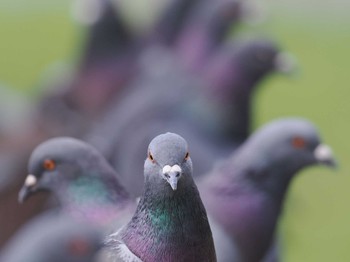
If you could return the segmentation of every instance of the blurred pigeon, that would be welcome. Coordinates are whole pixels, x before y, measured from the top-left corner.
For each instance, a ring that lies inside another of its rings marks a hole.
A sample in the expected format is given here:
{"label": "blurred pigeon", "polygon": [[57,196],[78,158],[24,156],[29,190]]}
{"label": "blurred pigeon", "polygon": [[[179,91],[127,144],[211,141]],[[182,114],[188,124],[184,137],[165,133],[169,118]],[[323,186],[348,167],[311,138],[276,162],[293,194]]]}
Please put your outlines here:
{"label": "blurred pigeon", "polygon": [[52,78],[46,81],[46,92],[35,109],[29,110],[29,115],[26,122],[16,131],[6,135],[1,142],[0,162],[2,167],[2,182],[0,188],[0,213],[7,213],[6,217],[0,217],[0,244],[13,233],[14,229],[18,227],[28,218],[40,210],[44,200],[32,202],[21,209],[14,208],[17,195],[21,185],[21,176],[25,171],[26,161],[35,145],[51,137],[66,135],[80,137],[85,133],[89,126],[100,114],[108,104],[108,101],[122,89],[133,75],[136,69],[137,44],[118,14],[117,4],[106,0],[80,0],[80,8],[76,8],[81,11],[86,8],[96,15],[91,15],[81,12],[90,18],[89,22],[84,22],[87,27],[87,37],[76,71],[71,72],[71,68],[64,67],[63,73],[54,82]]}
{"label": "blurred pigeon", "polygon": [[98,255],[103,243],[101,241],[101,235],[97,228],[91,227],[91,225],[83,221],[73,219],[72,217],[63,215],[52,211],[44,214],[30,221],[15,234],[13,238],[3,247],[0,256],[0,261],[13,262],[77,262],[97,262]]}
{"label": "blurred pigeon", "polygon": [[272,242],[279,216],[281,212],[288,187],[293,177],[302,169],[307,166],[321,164],[334,167],[335,163],[331,150],[328,146],[321,143],[317,130],[309,121],[298,118],[286,118],[269,123],[256,132],[230,157],[215,168],[198,185],[210,220],[217,253],[218,261],[261,261]]}
{"label": "blurred pigeon", "polygon": [[[31,155],[28,167],[29,173],[19,194],[19,200],[23,201],[36,192],[44,190],[53,192],[61,204],[60,212],[53,212],[45,213],[31,223],[25,226],[13,239],[3,251],[3,256],[14,262],[26,261],[28,255],[32,253],[33,261],[40,262],[55,254],[65,262],[86,261],[91,261],[94,256],[99,257],[98,251],[102,246],[103,240],[106,234],[116,227],[118,228],[129,220],[136,208],[136,201],[131,199],[118,180],[117,175],[100,153],[91,146],[79,140],[67,137],[60,137],[51,139],[39,145]],[[75,244],[74,239],[85,241],[88,246],[77,246],[78,250],[71,250]],[[30,234],[31,240],[29,244],[24,245],[23,252],[16,254],[16,250],[21,243],[25,243],[28,239]],[[38,230],[41,224],[45,230]],[[75,257],[77,251],[79,256]],[[88,256],[90,260],[85,260]]]}
{"label": "blurred pigeon", "polygon": [[86,143],[77,139],[66,137],[61,137],[48,140],[36,147],[30,158],[28,167],[29,173],[19,194],[19,201],[22,202],[28,197],[37,191],[46,190],[53,192],[58,199],[63,210],[70,213],[74,216],[78,216],[90,221],[104,225],[108,223],[125,211],[124,210],[132,207],[135,204],[118,180],[117,174],[98,151]]}
{"label": "blurred pigeon", "polygon": [[231,0],[221,0],[219,1],[199,1],[198,8],[195,9],[181,35],[177,45],[177,48],[181,57],[184,61],[186,66],[191,69],[197,69],[201,67],[208,57],[221,43],[226,37],[231,29],[238,24],[243,15],[247,1]]}
{"label": "blurred pigeon", "polygon": [[[276,69],[274,62],[279,55],[278,49],[271,43],[255,40],[230,50],[228,59],[223,55],[215,60],[213,71],[204,74],[200,78],[190,73],[181,66],[181,62],[171,53],[163,49],[153,49],[144,54],[141,65],[142,73],[133,83],[124,94],[123,98],[115,102],[104,117],[87,136],[87,141],[99,149],[121,175],[122,180],[128,191],[138,196],[142,193],[143,181],[139,179],[138,174],[142,172],[142,165],[143,153],[147,148],[147,141],[151,140],[157,134],[171,130],[185,137],[191,141],[192,158],[197,164],[195,176],[201,175],[211,168],[213,163],[220,157],[227,157],[232,150],[245,140],[249,133],[251,117],[250,112],[250,102],[255,86],[265,77]],[[264,58],[260,60],[256,58],[256,53],[263,54]]]}
{"label": "blurred pigeon", "polygon": [[274,42],[264,39],[251,39],[247,40],[235,41],[231,43],[227,43],[216,55],[211,58],[209,62],[203,69],[201,76],[208,84],[203,86],[204,92],[210,99],[200,112],[205,115],[210,115],[212,117],[202,116],[203,121],[208,120],[207,126],[211,126],[217,132],[226,137],[231,137],[238,145],[248,137],[251,123],[251,109],[252,96],[262,80],[273,72],[286,73],[292,73],[296,67],[295,62],[290,54],[280,51],[280,49]]}
{"label": "blurred pigeon", "polygon": [[161,43],[167,46],[172,46],[176,41],[191,13],[191,10],[195,7],[198,0],[172,0],[165,9],[162,13],[160,17],[154,26],[154,32],[156,40]]}
{"label": "blurred pigeon", "polygon": [[109,237],[107,243],[111,248],[113,261],[216,261],[215,252],[211,232],[205,210],[203,206],[197,189],[192,178],[192,164],[186,141],[181,137],[173,133],[167,133],[155,137],[151,142],[148,149],[148,157],[145,162],[144,170],[145,180],[145,190],[132,219],[126,226]]}
{"label": "blurred pigeon", "polygon": [[[86,129],[87,125],[97,117],[105,108],[111,100],[126,84],[134,75],[136,68],[136,59],[138,52],[137,41],[123,22],[117,9],[117,3],[112,3],[111,0],[76,0],[74,6],[79,12],[74,12],[77,19],[88,25],[88,30],[86,39],[76,72],[63,82],[60,78],[58,83],[49,83],[56,88],[42,99],[40,108],[38,111],[39,116],[42,121],[39,124],[43,122],[55,132],[54,135],[79,135]],[[83,19],[86,15],[88,22]]]}

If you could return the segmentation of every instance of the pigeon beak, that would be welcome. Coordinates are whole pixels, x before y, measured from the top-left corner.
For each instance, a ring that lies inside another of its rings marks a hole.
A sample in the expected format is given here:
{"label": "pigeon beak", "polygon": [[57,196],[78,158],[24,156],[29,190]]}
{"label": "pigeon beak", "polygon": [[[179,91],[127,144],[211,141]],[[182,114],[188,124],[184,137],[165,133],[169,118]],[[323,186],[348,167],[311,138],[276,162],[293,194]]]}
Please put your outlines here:
{"label": "pigeon beak", "polygon": [[175,165],[171,166],[167,165],[163,167],[163,174],[173,190],[173,191],[177,190],[177,184],[182,172],[182,170],[180,166],[179,165]]}
{"label": "pigeon beak", "polygon": [[287,52],[281,52],[277,54],[274,60],[274,66],[276,71],[279,72],[283,74],[287,74],[291,75],[296,73],[297,71],[297,61],[295,57],[291,54]]}
{"label": "pigeon beak", "polygon": [[329,166],[335,168],[337,167],[337,163],[335,159],[331,148],[327,145],[323,144],[319,144],[314,151],[314,156],[317,161],[321,164]]}
{"label": "pigeon beak", "polygon": [[21,189],[18,196],[18,201],[21,203],[23,203],[29,196],[33,191],[34,188],[37,184],[37,179],[34,175],[30,174],[26,177],[24,184]]}

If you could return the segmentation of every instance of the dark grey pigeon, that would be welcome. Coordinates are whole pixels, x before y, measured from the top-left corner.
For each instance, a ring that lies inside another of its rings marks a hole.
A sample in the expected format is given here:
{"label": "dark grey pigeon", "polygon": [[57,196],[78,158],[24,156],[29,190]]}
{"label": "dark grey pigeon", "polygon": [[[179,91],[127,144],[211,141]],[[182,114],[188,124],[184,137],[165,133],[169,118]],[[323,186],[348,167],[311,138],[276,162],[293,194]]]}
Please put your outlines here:
{"label": "dark grey pigeon", "polygon": [[211,224],[218,261],[239,261],[250,262],[261,261],[271,245],[274,238],[278,219],[281,213],[289,184],[296,174],[304,168],[313,165],[320,165],[334,166],[335,162],[330,148],[322,143],[317,130],[309,121],[299,118],[287,118],[271,122],[257,131],[230,157],[215,168],[198,184]]}
{"label": "dark grey pigeon", "polygon": [[196,186],[192,177],[192,162],[188,150],[188,145],[182,137],[173,133],[167,133],[155,137],[151,142],[148,149],[148,156],[144,164],[145,189],[134,215],[127,225],[109,237],[107,245],[111,247],[112,261],[141,261],[145,262],[162,261],[216,261],[215,252],[211,232],[205,210],[203,206]]}
{"label": "dark grey pigeon", "polygon": [[[89,123],[95,119],[106,107],[113,97],[118,95],[118,93],[134,75],[136,68],[136,58],[138,54],[137,41],[123,21],[120,14],[117,3],[113,3],[112,0],[104,0],[92,1],[76,0],[78,4],[76,8],[82,13],[80,16],[87,16],[88,22],[86,22],[86,38],[79,59],[77,68],[65,82],[60,81],[56,83],[49,83],[51,91],[41,100],[38,112],[39,116],[45,124],[44,125],[56,130],[63,130],[60,132],[56,131],[53,135],[79,135],[84,132]],[[68,126],[71,129],[75,128],[74,133],[69,131]]]}
{"label": "dark grey pigeon", "polygon": [[[171,130],[187,138],[191,143],[192,158],[197,163],[195,176],[199,176],[211,169],[213,164],[218,158],[227,157],[232,150],[245,140],[249,134],[251,118],[250,111],[251,101],[255,88],[259,82],[275,70],[274,62],[280,53],[273,43],[255,40],[241,46],[237,44],[234,49],[230,49],[228,60],[224,55],[216,60],[214,71],[201,75],[201,79],[186,71],[177,57],[163,49],[151,50],[142,57],[142,74],[124,94],[123,98],[115,102],[102,121],[97,123],[95,127],[86,139],[103,153],[121,175],[127,190],[137,196],[142,193],[143,183],[138,174],[142,172],[142,165],[143,153],[147,148],[147,142],[160,133]],[[262,53],[267,56],[267,61],[255,59],[257,53]],[[222,81],[218,81],[223,76]]]}
{"label": "dark grey pigeon", "polygon": [[244,11],[246,10],[246,1],[232,0],[206,1],[199,1],[184,29],[178,40],[177,47],[179,54],[185,63],[185,66],[191,69],[197,70],[207,63],[208,57],[218,49],[220,45],[225,39],[229,33],[238,23],[244,15]]}
{"label": "dark grey pigeon", "polygon": [[172,0],[165,8],[154,26],[154,34],[152,37],[156,39],[159,42],[167,46],[172,46],[177,41],[178,37],[186,23],[186,22],[191,14],[192,9],[195,7],[198,0]]}
{"label": "dark grey pigeon", "polygon": [[[115,228],[125,224],[131,217],[136,208],[136,201],[132,200],[119,182],[117,175],[100,153],[88,144],[76,139],[65,137],[51,139],[39,145],[32,153],[28,167],[29,173],[19,194],[19,200],[23,201],[30,196],[41,190],[50,191],[57,197],[62,208],[57,212],[45,213],[25,226],[9,243],[1,254],[8,259],[3,261],[19,262],[26,261],[29,255],[36,262],[55,261],[48,258],[52,255],[57,255],[57,261],[73,262],[78,261],[91,261],[97,254],[102,245],[105,235]],[[20,245],[24,252],[17,252]],[[74,242],[75,238],[79,242]],[[85,241],[88,246],[84,246]]]}
{"label": "dark grey pigeon", "polygon": [[267,39],[252,39],[248,40],[240,40],[228,43],[210,59],[209,63],[204,67],[201,73],[201,77],[207,82],[207,85],[203,85],[204,92],[210,99],[207,107],[202,107],[208,109],[201,112],[205,114],[212,114],[213,116],[209,119],[213,123],[208,123],[224,136],[229,137],[239,144],[243,142],[250,135],[251,123],[252,98],[254,92],[264,79],[274,72],[283,73],[291,73],[295,70],[296,66],[292,56],[286,52],[281,51],[277,44]]}

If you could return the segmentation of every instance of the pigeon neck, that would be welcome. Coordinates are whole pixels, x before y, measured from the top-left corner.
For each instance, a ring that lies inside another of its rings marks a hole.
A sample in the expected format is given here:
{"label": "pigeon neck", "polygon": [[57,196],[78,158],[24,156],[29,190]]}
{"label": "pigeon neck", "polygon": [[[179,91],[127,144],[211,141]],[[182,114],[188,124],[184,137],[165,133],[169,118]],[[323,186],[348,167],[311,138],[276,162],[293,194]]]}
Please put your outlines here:
{"label": "pigeon neck", "polygon": [[85,50],[85,61],[83,61],[83,64],[95,61],[97,57],[98,58],[110,58],[111,55],[120,55],[124,53],[131,41],[131,37],[127,29],[124,24],[119,15],[115,13],[114,8],[111,3],[104,3],[103,12],[99,21],[96,22],[91,28],[88,36],[87,43]]}
{"label": "pigeon neck", "polygon": [[[276,173],[268,169],[262,169],[257,171],[247,166],[241,158],[234,159],[217,168],[215,175],[210,177],[206,182],[207,187],[203,199],[208,212],[215,222],[223,227],[225,232],[234,237],[234,242],[236,242],[243,257],[250,258],[246,261],[257,261],[261,260],[273,239],[278,219],[280,215],[287,189],[294,172]],[[267,177],[272,179],[266,179]]]}
{"label": "pigeon neck", "polygon": [[[251,185],[237,182],[233,182],[231,178],[227,176],[223,176],[219,174],[215,174],[211,181],[207,181],[207,187],[203,193],[203,200],[209,216],[214,224],[218,225],[225,234],[227,234],[237,246],[241,257],[248,258],[243,261],[260,261],[269,247],[274,235],[280,210],[280,202],[274,200],[271,196],[255,190]],[[216,232],[214,230],[214,240],[216,236]]]}
{"label": "pigeon neck", "polygon": [[90,169],[90,175],[82,176],[78,177],[67,185],[62,186],[59,190],[60,192],[59,198],[61,201],[63,207],[69,210],[75,210],[84,215],[89,215],[90,209],[100,210],[98,209],[116,208],[121,206],[130,200],[130,197],[123,187],[118,182],[115,174],[106,172],[105,174],[97,173],[102,177],[95,176],[93,171]]}
{"label": "pigeon neck", "polygon": [[199,196],[198,190],[193,184],[185,189],[180,187],[174,192],[169,185],[164,185],[164,189],[158,186],[150,185],[146,180],[144,196],[141,199],[135,214],[125,231],[123,238],[130,250],[144,261],[216,261],[215,254],[211,232],[204,207]]}
{"label": "pigeon neck", "polygon": [[241,70],[237,65],[224,63],[220,63],[210,70],[213,72],[208,72],[209,83],[208,90],[211,101],[209,104],[213,104],[218,113],[217,120],[221,122],[219,126],[222,126],[221,131],[225,137],[230,138],[238,143],[242,142],[249,136],[251,117],[251,103],[252,95],[254,91],[255,83],[243,76]]}

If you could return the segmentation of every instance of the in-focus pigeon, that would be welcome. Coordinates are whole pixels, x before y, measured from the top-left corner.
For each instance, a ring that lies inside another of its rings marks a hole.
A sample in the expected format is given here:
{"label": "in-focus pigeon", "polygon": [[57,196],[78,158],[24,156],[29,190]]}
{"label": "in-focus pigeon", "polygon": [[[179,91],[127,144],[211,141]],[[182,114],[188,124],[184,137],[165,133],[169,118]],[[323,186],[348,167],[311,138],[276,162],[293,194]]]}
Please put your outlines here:
{"label": "in-focus pigeon", "polygon": [[211,223],[218,261],[242,261],[247,262],[260,261],[266,253],[273,240],[278,219],[282,210],[288,187],[294,176],[305,167],[320,164],[334,167],[335,161],[330,148],[326,145],[322,144],[317,130],[309,121],[299,118],[287,118],[271,122],[257,131],[239,148],[237,152],[219,165],[198,184]]}
{"label": "in-focus pigeon", "polygon": [[148,149],[148,156],[144,164],[145,189],[133,218],[125,227],[110,236],[107,243],[112,250],[114,261],[142,261],[146,262],[161,261],[216,261],[215,252],[211,232],[205,210],[203,206],[196,186],[192,177],[192,162],[190,158],[186,141],[181,137],[173,133],[167,133],[155,137],[151,142]]}

